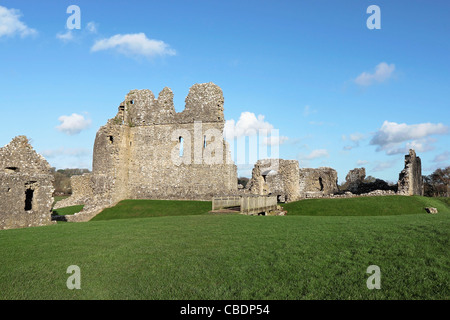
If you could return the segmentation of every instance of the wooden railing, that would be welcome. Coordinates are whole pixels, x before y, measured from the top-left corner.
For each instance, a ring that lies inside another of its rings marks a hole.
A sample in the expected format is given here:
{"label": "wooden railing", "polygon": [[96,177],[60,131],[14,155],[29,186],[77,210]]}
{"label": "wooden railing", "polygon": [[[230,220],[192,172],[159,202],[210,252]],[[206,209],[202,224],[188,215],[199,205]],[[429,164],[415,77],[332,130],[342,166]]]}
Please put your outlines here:
{"label": "wooden railing", "polygon": [[277,209],[277,196],[269,196],[247,195],[240,196],[228,196],[216,197],[212,199],[212,211],[235,207],[240,207],[240,213],[244,214],[249,215],[257,214]]}

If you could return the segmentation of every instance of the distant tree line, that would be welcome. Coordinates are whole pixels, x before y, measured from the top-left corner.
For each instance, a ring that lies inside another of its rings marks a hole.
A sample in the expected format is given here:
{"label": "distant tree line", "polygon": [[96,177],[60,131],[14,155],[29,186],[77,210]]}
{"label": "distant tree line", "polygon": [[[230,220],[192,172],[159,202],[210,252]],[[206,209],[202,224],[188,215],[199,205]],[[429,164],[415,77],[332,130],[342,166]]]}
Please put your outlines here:
{"label": "distant tree line", "polygon": [[424,195],[431,197],[439,197],[437,196],[445,197],[449,197],[450,175],[450,166],[444,168],[440,168],[436,170],[431,174],[427,176],[423,176],[424,190]]}
{"label": "distant tree line", "polygon": [[62,169],[56,170],[56,168],[52,168],[52,173],[54,176],[54,190],[55,188],[54,195],[68,195],[72,194],[71,184],[70,179],[73,176],[78,175],[82,175],[86,173],[90,173],[89,169]]}

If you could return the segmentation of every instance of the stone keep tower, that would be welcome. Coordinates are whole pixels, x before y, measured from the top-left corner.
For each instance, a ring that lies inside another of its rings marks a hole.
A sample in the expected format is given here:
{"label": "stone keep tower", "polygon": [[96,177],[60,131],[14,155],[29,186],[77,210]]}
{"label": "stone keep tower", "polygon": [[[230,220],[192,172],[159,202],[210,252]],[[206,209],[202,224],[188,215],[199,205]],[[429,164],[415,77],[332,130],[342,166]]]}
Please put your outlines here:
{"label": "stone keep tower", "polygon": [[48,225],[52,223],[51,218],[51,209],[53,202],[53,176],[51,173],[51,167],[45,159],[34,151],[26,136],[18,136],[7,145],[0,150],[0,229],[6,229]]}
{"label": "stone keep tower", "polygon": [[423,195],[423,183],[422,174],[421,161],[420,157],[417,157],[415,151],[411,148],[408,155],[405,155],[405,167],[401,172],[399,176],[398,187],[398,194],[407,195]]}
{"label": "stone keep tower", "polygon": [[228,149],[228,145],[223,136],[225,121],[223,111],[224,99],[222,90],[212,82],[192,86],[186,100],[185,110],[179,113],[175,112],[172,90],[165,87],[156,99],[151,90],[134,90],[129,93],[119,107],[118,114],[98,131],[94,145],[93,176],[103,177],[102,181],[107,181],[111,190],[107,190],[115,200],[128,199],[168,199],[209,200],[216,195],[233,193],[237,191],[237,167],[230,161],[231,155]]}

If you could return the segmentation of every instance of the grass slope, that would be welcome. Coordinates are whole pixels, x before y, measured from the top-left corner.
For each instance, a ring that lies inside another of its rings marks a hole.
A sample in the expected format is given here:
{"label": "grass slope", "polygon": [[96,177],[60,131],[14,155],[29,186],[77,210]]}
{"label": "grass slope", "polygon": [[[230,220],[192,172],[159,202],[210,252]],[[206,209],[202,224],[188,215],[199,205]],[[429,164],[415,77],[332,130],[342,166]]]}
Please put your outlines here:
{"label": "grass slope", "polygon": [[84,205],[78,205],[74,206],[66,207],[54,210],[53,209],[52,215],[57,215],[61,216],[66,215],[72,215],[81,211],[84,207]]}
{"label": "grass slope", "polygon": [[[67,223],[44,227],[0,231],[0,299],[450,299],[449,266],[450,214],[441,212],[437,215],[423,214],[388,216],[341,217],[327,216],[252,217],[237,215],[218,216],[208,215],[159,217],[79,223]],[[368,290],[365,284],[369,275],[366,271],[369,265],[378,265],[381,269],[381,290]],[[70,265],[78,265],[81,269],[81,290],[68,290],[65,284],[69,276],[66,271]]]}
{"label": "grass slope", "polygon": [[212,203],[207,201],[182,201],[160,200],[125,200],[120,202],[114,207],[106,209],[91,220],[96,221],[118,219],[141,218],[148,217],[171,216],[199,215],[206,214],[212,209]]}
{"label": "grass slope", "polygon": [[439,212],[450,212],[450,207],[438,198],[431,198],[416,196],[381,196],[379,197],[364,197],[333,199],[310,199],[284,204],[283,207],[286,210],[288,215],[330,216],[378,216],[408,214],[423,214],[425,211],[424,207],[436,207]]}

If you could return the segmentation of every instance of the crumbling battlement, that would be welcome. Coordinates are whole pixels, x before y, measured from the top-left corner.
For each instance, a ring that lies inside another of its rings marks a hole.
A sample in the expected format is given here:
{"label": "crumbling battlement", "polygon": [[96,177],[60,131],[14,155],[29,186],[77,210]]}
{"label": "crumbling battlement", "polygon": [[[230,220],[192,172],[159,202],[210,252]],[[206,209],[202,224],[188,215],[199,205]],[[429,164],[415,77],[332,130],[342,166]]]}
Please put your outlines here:
{"label": "crumbling battlement", "polygon": [[224,100],[222,90],[217,86],[212,83],[196,84],[191,87],[188,95],[185,101],[186,105],[184,111],[176,113],[173,100],[174,95],[171,89],[166,87],[160,92],[157,100],[152,91],[147,89],[143,90],[133,90],[129,92],[124,101],[120,104],[117,116],[110,121],[114,124],[126,125],[131,127],[170,124],[189,124],[195,121],[224,123]]}
{"label": "crumbling battlement", "polygon": [[51,173],[51,167],[45,159],[34,151],[26,136],[18,136],[7,145],[0,150],[0,229],[7,229],[48,225],[52,223],[51,218],[51,209],[53,202],[53,176]]}
{"label": "crumbling battlement", "polygon": [[[164,199],[187,200],[209,200],[214,196],[237,193],[237,167],[230,161],[231,157],[228,144],[223,137],[225,121],[223,111],[224,100],[222,90],[212,82],[192,86],[186,99],[186,107],[182,112],[176,113],[174,108],[172,91],[168,88],[164,88],[156,99],[151,90],[132,90],[120,105],[117,115],[108,121],[97,133],[94,145],[93,171],[89,181],[93,189],[87,193],[98,196],[96,200],[88,201],[84,211],[88,208],[93,212],[106,204],[113,204],[125,199]],[[78,198],[85,197],[84,191]],[[93,202],[101,202],[97,207]]]}
{"label": "crumbling battlement", "polygon": [[404,195],[423,195],[423,181],[422,176],[421,161],[420,157],[417,157],[415,151],[411,148],[408,155],[405,155],[405,166],[399,175],[398,188],[398,193]]}

